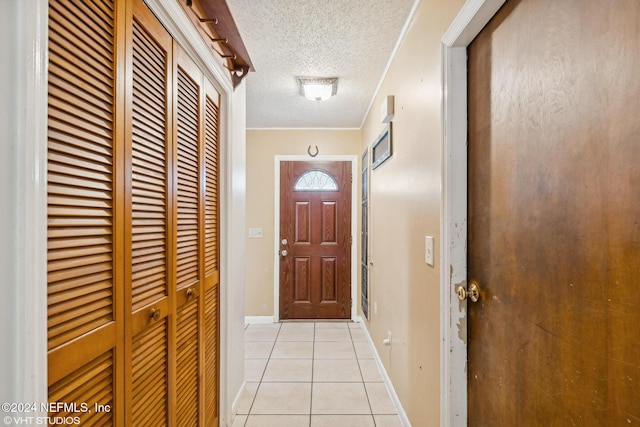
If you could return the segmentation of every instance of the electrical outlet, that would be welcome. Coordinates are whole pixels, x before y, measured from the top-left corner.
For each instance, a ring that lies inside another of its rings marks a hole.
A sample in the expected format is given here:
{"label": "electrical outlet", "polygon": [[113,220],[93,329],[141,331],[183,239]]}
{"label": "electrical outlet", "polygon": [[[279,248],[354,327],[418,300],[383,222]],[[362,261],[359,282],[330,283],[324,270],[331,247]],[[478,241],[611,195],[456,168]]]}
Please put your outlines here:
{"label": "electrical outlet", "polygon": [[391,346],[392,342],[392,335],[391,331],[388,331],[388,335],[386,339],[383,340],[383,344],[386,346]]}

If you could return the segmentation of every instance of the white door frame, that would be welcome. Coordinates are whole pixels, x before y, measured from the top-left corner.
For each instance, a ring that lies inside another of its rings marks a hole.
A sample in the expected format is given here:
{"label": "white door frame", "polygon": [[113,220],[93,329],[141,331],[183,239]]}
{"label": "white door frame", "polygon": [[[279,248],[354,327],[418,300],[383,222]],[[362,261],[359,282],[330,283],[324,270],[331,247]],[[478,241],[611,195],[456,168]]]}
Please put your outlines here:
{"label": "white door frame", "polygon": [[359,174],[353,171],[357,171],[358,163],[358,155],[319,155],[315,157],[310,157],[306,155],[276,155],[274,158],[275,168],[274,203],[275,207],[274,242],[274,322],[280,321],[279,304],[280,290],[280,258],[279,254],[280,246],[280,163],[286,161],[351,161],[352,184],[351,193],[351,236],[352,240],[351,249],[351,321],[357,321],[357,291],[358,287],[357,276],[357,267],[356,263],[357,259],[358,236],[357,231],[357,194]]}
{"label": "white door frame", "polygon": [[[0,210],[0,297],[4,303],[0,315],[0,340],[4,343],[0,355],[0,402],[47,402],[48,393],[47,344],[47,108],[48,0],[10,0],[0,2],[0,50],[3,54],[3,61],[0,65],[0,197],[4,205]],[[39,406],[33,416],[46,416]]]}
{"label": "white door frame", "polygon": [[467,426],[467,319],[466,304],[459,301],[455,292],[456,285],[466,286],[467,274],[467,47],[507,0],[468,0],[441,40],[442,86],[443,135],[442,166],[443,198],[441,217],[441,337],[441,427]]}

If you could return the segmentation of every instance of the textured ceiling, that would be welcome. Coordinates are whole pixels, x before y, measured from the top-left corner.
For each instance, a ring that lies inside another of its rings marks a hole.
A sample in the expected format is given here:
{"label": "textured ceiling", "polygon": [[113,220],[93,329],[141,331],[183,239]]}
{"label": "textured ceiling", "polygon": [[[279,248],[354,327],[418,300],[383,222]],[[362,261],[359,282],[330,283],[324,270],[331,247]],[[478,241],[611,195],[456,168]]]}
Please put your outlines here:
{"label": "textured ceiling", "polygon": [[[247,78],[247,128],[359,128],[368,109],[372,98],[416,0],[226,0],[245,43],[255,69]],[[296,76],[325,77],[339,77],[337,95],[324,102],[310,101],[298,95]]]}

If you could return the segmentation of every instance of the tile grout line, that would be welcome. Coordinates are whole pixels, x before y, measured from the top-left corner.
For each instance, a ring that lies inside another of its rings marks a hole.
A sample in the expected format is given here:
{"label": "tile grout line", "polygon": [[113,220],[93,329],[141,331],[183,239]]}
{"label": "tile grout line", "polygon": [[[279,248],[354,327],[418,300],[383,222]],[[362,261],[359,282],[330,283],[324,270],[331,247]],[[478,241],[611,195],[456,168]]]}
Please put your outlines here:
{"label": "tile grout line", "polygon": [[[362,362],[366,357],[362,361],[358,356],[356,349],[356,342],[353,337],[353,328],[348,328],[350,346],[354,353],[360,376],[360,380],[356,382],[361,384],[364,388],[366,398],[370,413],[361,415],[367,415],[371,417],[372,426],[375,427],[379,425],[374,414],[369,390],[367,389],[362,366]],[[249,424],[249,419],[257,415],[252,413],[259,390],[262,388],[266,374],[266,370],[272,360],[276,345],[282,330],[282,323],[276,328],[277,332],[271,346],[264,369],[258,381],[258,385],[246,417],[242,426],[247,427]],[[310,406],[308,418],[308,427],[313,426],[313,393],[316,380],[314,373],[316,359],[315,354],[318,328],[315,320],[312,324],[313,331],[312,336],[311,368],[310,399]],[[335,413],[337,414],[324,414],[322,415],[349,416],[349,414]],[[289,414],[272,414],[275,416],[285,417]],[[345,381],[345,383],[355,383],[350,381]],[[355,416],[358,414],[350,414]]]}
{"label": "tile grout line", "polygon": [[277,329],[277,333],[272,345],[265,367],[259,381],[258,382],[258,386],[252,400],[252,402],[248,411],[247,417],[245,421],[244,427],[246,427],[247,422],[248,422],[251,415],[252,410],[259,391],[262,385],[263,379],[270,361],[276,343],[282,327],[282,324],[280,323]]}
{"label": "tile grout line", "polygon": [[357,354],[355,347],[355,341],[353,340],[353,336],[351,330],[352,329],[349,329],[349,333],[351,337],[352,343],[353,348],[356,355],[356,359],[362,380],[363,387],[365,392],[365,394],[367,397],[367,402],[369,406],[372,422],[373,420],[374,427],[376,427],[376,422],[368,391],[366,385],[363,372],[362,371],[362,367],[360,361],[360,359]]}
{"label": "tile grout line", "polygon": [[313,339],[312,343],[311,366],[311,375],[310,394],[310,398],[309,421],[309,427],[311,427],[313,408],[313,401],[314,379],[315,357],[316,333],[316,322],[313,322]]}

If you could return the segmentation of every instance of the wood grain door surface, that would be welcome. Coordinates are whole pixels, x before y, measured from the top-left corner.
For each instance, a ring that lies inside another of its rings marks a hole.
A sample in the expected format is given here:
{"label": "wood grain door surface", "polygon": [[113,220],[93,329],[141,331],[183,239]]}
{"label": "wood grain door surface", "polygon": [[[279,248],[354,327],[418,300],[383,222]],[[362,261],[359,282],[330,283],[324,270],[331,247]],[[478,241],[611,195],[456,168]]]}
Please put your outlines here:
{"label": "wood grain door surface", "polygon": [[637,290],[640,261],[640,2],[633,0],[509,0],[469,47],[468,280],[477,279],[482,287],[480,302],[468,304],[468,422],[470,426],[640,426],[640,294]]}
{"label": "wood grain door surface", "polygon": [[[280,164],[280,249],[288,252],[280,257],[280,319],[349,319],[351,314],[351,162],[299,162],[287,161]],[[336,190],[298,190],[294,188],[299,178],[309,171],[328,174],[337,184]]]}

